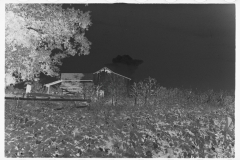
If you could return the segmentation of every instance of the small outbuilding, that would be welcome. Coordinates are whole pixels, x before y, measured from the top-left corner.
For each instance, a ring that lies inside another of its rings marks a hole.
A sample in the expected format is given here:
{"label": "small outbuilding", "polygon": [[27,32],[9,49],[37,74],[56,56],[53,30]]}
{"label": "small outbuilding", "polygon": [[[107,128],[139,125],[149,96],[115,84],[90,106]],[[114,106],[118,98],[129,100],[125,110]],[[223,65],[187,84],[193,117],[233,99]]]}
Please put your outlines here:
{"label": "small outbuilding", "polygon": [[93,81],[93,74],[91,73],[62,73],[61,75],[61,79],[62,83],[61,83],[60,87],[63,91],[79,93],[82,93],[84,88],[86,88],[90,87],[94,84]]}
{"label": "small outbuilding", "polygon": [[109,66],[108,67],[104,67],[97,71],[93,73],[93,78],[94,84],[98,84],[102,85],[102,88],[106,94],[108,89],[107,89],[110,84],[115,83],[116,86],[121,85],[123,87],[125,87],[127,92],[128,92],[129,87],[131,84],[131,78],[127,77],[124,73],[124,75],[119,73],[120,71],[113,67]]}
{"label": "small outbuilding", "polygon": [[83,87],[85,87],[93,85],[93,74],[91,73],[61,73],[61,79],[57,81],[43,85],[46,86],[48,90],[47,91],[48,95],[50,92],[50,87],[57,84],[61,83],[60,87],[62,90],[64,95],[65,94],[70,92],[81,93],[82,93],[83,89]]}

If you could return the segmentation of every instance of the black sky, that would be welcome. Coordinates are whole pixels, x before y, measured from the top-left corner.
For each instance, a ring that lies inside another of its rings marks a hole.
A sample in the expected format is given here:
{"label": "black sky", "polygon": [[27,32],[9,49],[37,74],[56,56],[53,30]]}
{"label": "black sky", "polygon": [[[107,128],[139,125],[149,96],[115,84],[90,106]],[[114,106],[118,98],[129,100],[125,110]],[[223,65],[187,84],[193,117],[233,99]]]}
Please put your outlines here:
{"label": "black sky", "polygon": [[144,61],[139,67],[134,76],[134,80],[139,81],[149,76],[157,79],[158,83],[165,87],[175,88],[176,87],[190,88],[202,90],[210,89],[219,90],[229,90],[235,88],[235,4],[88,4],[88,6],[81,4],[74,4],[73,6],[83,11],[91,11],[90,15],[93,24],[86,33],[87,38],[92,42],[90,55],[71,58],[64,61],[61,72],[94,72],[101,68],[104,64],[109,63],[118,55],[129,55],[134,59],[140,59]]}

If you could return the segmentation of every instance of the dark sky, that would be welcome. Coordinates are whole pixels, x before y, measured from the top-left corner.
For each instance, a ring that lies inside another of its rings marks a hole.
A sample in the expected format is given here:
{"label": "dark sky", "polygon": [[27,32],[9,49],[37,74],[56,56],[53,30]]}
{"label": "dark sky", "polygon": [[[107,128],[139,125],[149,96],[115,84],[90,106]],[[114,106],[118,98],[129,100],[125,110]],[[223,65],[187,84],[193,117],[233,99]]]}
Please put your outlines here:
{"label": "dark sky", "polygon": [[64,61],[61,72],[94,72],[101,68],[104,64],[109,63],[118,55],[129,55],[134,59],[139,59],[144,61],[138,68],[133,77],[136,81],[141,80],[150,76],[157,79],[158,83],[167,88],[197,88],[200,90],[210,89],[219,90],[229,90],[235,88],[235,4],[87,4],[89,6],[73,4],[74,7],[84,11],[91,11],[90,15],[93,24],[86,33],[87,38],[92,42],[90,55],[71,58]]}

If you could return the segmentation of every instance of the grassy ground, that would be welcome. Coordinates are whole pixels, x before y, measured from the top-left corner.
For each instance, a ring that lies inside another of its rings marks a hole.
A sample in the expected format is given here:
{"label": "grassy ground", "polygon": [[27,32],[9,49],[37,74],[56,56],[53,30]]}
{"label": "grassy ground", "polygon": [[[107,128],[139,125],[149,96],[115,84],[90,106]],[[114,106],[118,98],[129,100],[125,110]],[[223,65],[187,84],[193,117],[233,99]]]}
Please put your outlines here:
{"label": "grassy ground", "polygon": [[144,105],[140,100],[138,105],[133,106],[133,100],[125,98],[121,103],[116,106],[112,106],[111,103],[106,104],[106,100],[101,100],[90,104],[90,107],[82,108],[76,108],[74,103],[66,102],[38,102],[22,101],[17,105],[16,101],[12,100],[6,100],[5,105],[5,157],[80,157],[84,158],[91,157],[156,157],[211,157],[232,158],[235,154],[235,137],[234,130],[235,126],[234,115],[234,102],[226,104],[204,103],[195,102],[183,99],[167,99],[159,101],[150,101]]}

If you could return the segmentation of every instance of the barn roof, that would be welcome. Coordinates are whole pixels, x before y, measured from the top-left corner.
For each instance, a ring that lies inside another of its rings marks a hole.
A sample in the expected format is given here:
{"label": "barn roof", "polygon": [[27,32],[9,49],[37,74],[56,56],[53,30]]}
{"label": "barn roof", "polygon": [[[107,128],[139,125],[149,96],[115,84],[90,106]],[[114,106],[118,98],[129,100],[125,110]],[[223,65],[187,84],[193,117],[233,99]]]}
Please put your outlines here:
{"label": "barn roof", "polygon": [[61,73],[61,80],[72,80],[87,81],[92,81],[93,79],[93,74],[91,73]]}
{"label": "barn roof", "polygon": [[106,66],[97,71],[92,74],[94,74],[104,71],[109,73],[113,73],[117,75],[121,76],[127,79],[131,80],[131,79],[128,73],[128,68],[124,68],[119,66],[114,65],[116,66],[112,65],[104,65]]}

